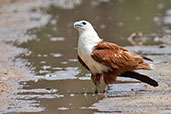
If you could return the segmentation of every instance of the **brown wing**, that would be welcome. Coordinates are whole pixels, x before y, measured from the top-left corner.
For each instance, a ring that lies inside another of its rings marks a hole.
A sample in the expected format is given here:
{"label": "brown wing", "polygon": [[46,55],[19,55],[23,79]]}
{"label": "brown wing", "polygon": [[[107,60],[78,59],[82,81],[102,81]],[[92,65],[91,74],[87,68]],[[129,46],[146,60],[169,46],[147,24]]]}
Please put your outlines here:
{"label": "brown wing", "polygon": [[143,63],[143,58],[140,56],[123,48],[122,48],[119,46],[115,44],[107,42],[101,41],[103,42],[101,42],[97,45],[93,51],[91,57],[92,55],[92,58],[96,61],[113,69],[124,69],[135,70],[138,65],[138,64]]}
{"label": "brown wing", "polygon": [[90,70],[87,65],[83,62],[81,58],[78,56],[78,61],[88,70]]}

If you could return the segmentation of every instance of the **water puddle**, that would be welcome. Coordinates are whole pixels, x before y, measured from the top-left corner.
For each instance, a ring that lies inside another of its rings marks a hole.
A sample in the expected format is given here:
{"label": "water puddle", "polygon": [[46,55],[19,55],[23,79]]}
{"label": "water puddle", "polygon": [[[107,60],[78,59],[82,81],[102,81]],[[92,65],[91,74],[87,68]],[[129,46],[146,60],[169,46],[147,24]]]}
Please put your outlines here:
{"label": "water puddle", "polygon": [[[105,95],[101,93],[97,95],[94,92],[94,86],[90,80],[90,74],[77,62],[77,32],[73,28],[73,22],[82,19],[87,19],[92,22],[102,38],[108,41],[114,42],[121,45],[130,45],[127,40],[127,38],[132,32],[141,31],[144,33],[149,35],[153,33],[157,35],[161,34],[164,32],[171,33],[167,28],[171,27],[166,25],[164,29],[160,27],[164,25],[160,21],[161,18],[165,17],[164,24],[170,23],[166,17],[170,18],[170,12],[168,2],[167,0],[159,1],[161,0],[141,1],[130,1],[120,0],[116,1],[104,0],[95,1],[91,0],[82,0],[77,4],[73,5],[72,8],[67,9],[51,4],[49,7],[40,9],[34,9],[32,11],[41,10],[51,17],[48,24],[43,27],[30,30],[27,33],[36,37],[36,39],[17,46],[28,49],[28,53],[18,56],[26,61],[28,66],[36,76],[35,79],[26,81],[20,82],[20,87],[16,95],[15,104],[11,104],[7,111],[10,114],[25,114],[28,112],[39,114],[65,113],[66,114],[89,114],[93,113],[98,114],[99,113],[89,107],[105,97]],[[120,78],[118,83],[110,86],[109,94],[112,95],[125,97],[130,94],[141,94],[151,92],[147,90],[143,90],[144,85],[134,80]],[[113,107],[113,108],[101,111],[108,112],[122,112],[119,107]],[[128,107],[123,106],[122,109],[133,111],[139,110],[142,108]],[[158,107],[144,107],[147,108],[154,109]],[[169,54],[170,50],[168,50]],[[102,92],[103,87],[101,89]]]}
{"label": "water puddle", "polygon": [[18,100],[17,104],[12,104],[10,108],[14,108],[20,110],[20,112],[22,112],[21,110],[24,110],[24,112],[34,112],[41,113],[43,110],[43,113],[50,113],[48,112],[55,113],[59,112],[72,113],[90,113],[93,111],[89,110],[83,110],[82,107],[86,107],[87,108],[92,104],[103,98],[103,95],[95,95],[93,86],[90,80],[87,80],[72,79],[68,80],[41,80],[37,82],[33,81],[23,82],[23,86],[19,91],[15,100]]}

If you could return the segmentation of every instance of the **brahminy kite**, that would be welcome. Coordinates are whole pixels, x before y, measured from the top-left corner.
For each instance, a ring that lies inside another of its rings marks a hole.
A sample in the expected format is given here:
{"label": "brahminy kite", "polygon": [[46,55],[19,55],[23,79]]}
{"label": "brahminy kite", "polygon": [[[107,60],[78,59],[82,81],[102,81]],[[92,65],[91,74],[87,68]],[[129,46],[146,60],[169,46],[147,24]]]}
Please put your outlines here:
{"label": "brahminy kite", "polygon": [[154,69],[152,65],[145,62],[143,59],[153,61],[147,57],[143,57],[125,49],[121,47],[116,44],[108,42],[105,41],[100,38],[90,22],[83,20],[74,23],[74,27],[78,30],[79,34],[78,43],[78,59],[81,64],[88,70],[91,72],[91,78],[96,87],[95,93],[98,93],[98,87],[100,83],[101,78],[103,77],[103,79],[106,85],[115,83],[116,81],[116,77],[119,76],[133,78],[139,80],[148,84],[155,87],[159,84],[154,80],[145,75],[135,72],[135,70],[139,70],[141,69],[146,70],[150,70]]}

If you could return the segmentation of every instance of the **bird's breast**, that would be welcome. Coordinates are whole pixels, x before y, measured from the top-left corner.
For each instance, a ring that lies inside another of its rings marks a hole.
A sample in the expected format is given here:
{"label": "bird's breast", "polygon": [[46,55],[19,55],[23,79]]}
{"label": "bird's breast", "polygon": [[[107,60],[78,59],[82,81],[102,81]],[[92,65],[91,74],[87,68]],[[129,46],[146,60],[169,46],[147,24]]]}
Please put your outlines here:
{"label": "bird's breast", "polygon": [[79,42],[78,47],[78,54],[84,63],[88,66],[90,70],[93,74],[100,73],[108,71],[109,68],[108,67],[97,62],[91,57],[91,53],[93,52],[94,48],[94,47],[97,45],[90,42],[87,44],[84,42]]}

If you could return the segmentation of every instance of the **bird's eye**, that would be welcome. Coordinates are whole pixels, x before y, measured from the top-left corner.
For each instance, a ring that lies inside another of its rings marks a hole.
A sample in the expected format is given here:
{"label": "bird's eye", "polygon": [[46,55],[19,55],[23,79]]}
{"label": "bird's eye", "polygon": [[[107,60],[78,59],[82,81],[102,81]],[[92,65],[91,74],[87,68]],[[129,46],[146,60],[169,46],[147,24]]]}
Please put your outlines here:
{"label": "bird's eye", "polygon": [[86,25],[86,22],[82,22],[83,25]]}

